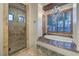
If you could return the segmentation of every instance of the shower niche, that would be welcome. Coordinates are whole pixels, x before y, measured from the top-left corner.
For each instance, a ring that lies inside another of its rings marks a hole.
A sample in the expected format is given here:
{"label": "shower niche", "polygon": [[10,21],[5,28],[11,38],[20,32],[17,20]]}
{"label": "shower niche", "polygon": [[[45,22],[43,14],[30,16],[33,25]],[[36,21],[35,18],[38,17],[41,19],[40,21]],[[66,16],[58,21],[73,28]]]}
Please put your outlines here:
{"label": "shower niche", "polygon": [[10,5],[9,3],[8,9],[9,7],[8,12],[8,44],[9,46],[8,47],[9,55],[11,55],[22,49],[26,48],[26,6],[24,4],[18,3],[11,3]]}

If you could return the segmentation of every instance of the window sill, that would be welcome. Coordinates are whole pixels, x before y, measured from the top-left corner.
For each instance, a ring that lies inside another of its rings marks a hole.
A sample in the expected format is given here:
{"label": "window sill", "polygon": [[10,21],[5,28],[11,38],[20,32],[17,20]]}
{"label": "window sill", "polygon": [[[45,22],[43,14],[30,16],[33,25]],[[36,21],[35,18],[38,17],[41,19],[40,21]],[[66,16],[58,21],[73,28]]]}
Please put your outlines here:
{"label": "window sill", "polygon": [[73,38],[72,34],[70,33],[52,33],[48,32],[47,35],[51,35],[62,36],[66,37]]}

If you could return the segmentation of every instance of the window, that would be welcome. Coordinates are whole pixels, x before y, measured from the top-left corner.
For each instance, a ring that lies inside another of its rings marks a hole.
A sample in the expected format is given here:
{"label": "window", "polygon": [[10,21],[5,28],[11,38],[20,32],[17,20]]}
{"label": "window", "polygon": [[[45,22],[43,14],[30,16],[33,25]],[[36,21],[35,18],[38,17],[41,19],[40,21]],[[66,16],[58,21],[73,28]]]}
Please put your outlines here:
{"label": "window", "polygon": [[71,11],[67,11],[69,12],[65,12],[64,15],[64,32],[71,32]]}
{"label": "window", "polygon": [[61,13],[58,17],[58,32],[63,32],[63,18]]}
{"label": "window", "polygon": [[24,23],[24,16],[19,16],[19,22],[20,22]]}
{"label": "window", "polygon": [[62,13],[57,15],[56,17],[51,16],[54,14],[49,14],[48,16],[47,25],[48,23],[47,28],[47,33],[50,34],[55,34],[67,36],[72,36],[72,9],[70,9],[62,11]]}
{"label": "window", "polygon": [[13,14],[9,14],[9,21],[13,21],[14,17],[14,15]]}
{"label": "window", "polygon": [[52,25],[53,29],[53,33],[54,32],[58,31],[55,29],[57,29],[56,26],[57,22],[56,21],[56,17],[52,17],[52,21],[53,27]]}
{"label": "window", "polygon": [[52,20],[52,15],[51,15],[49,16],[48,17],[48,32],[53,32],[53,29],[52,31],[53,27]]}

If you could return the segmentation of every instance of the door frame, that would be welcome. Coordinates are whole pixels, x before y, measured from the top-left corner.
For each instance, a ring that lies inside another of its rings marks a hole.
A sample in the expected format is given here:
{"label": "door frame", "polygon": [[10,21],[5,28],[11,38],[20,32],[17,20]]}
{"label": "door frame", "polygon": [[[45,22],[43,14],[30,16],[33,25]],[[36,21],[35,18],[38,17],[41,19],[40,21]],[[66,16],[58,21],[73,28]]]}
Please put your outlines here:
{"label": "door frame", "polygon": [[[8,47],[8,8],[9,10],[8,6],[9,4],[8,3],[4,3],[3,6],[3,54],[4,56],[8,56],[9,55],[8,52],[9,54]],[[29,48],[29,4],[23,3],[22,4],[26,5],[26,17],[27,15],[26,20],[26,48]]]}

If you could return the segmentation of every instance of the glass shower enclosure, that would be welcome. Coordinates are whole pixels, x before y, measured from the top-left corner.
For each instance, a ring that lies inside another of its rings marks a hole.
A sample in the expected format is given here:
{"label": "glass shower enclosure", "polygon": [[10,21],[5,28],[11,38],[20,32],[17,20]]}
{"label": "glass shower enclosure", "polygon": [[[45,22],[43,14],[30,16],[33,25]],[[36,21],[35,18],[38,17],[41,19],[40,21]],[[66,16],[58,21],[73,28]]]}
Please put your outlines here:
{"label": "glass shower enclosure", "polygon": [[26,48],[26,6],[24,4],[18,3],[10,3],[8,7],[9,7],[8,12],[8,30],[9,28],[8,33],[9,33],[8,38],[9,38],[8,43],[9,47],[8,45],[9,55],[11,55],[20,50]]}

